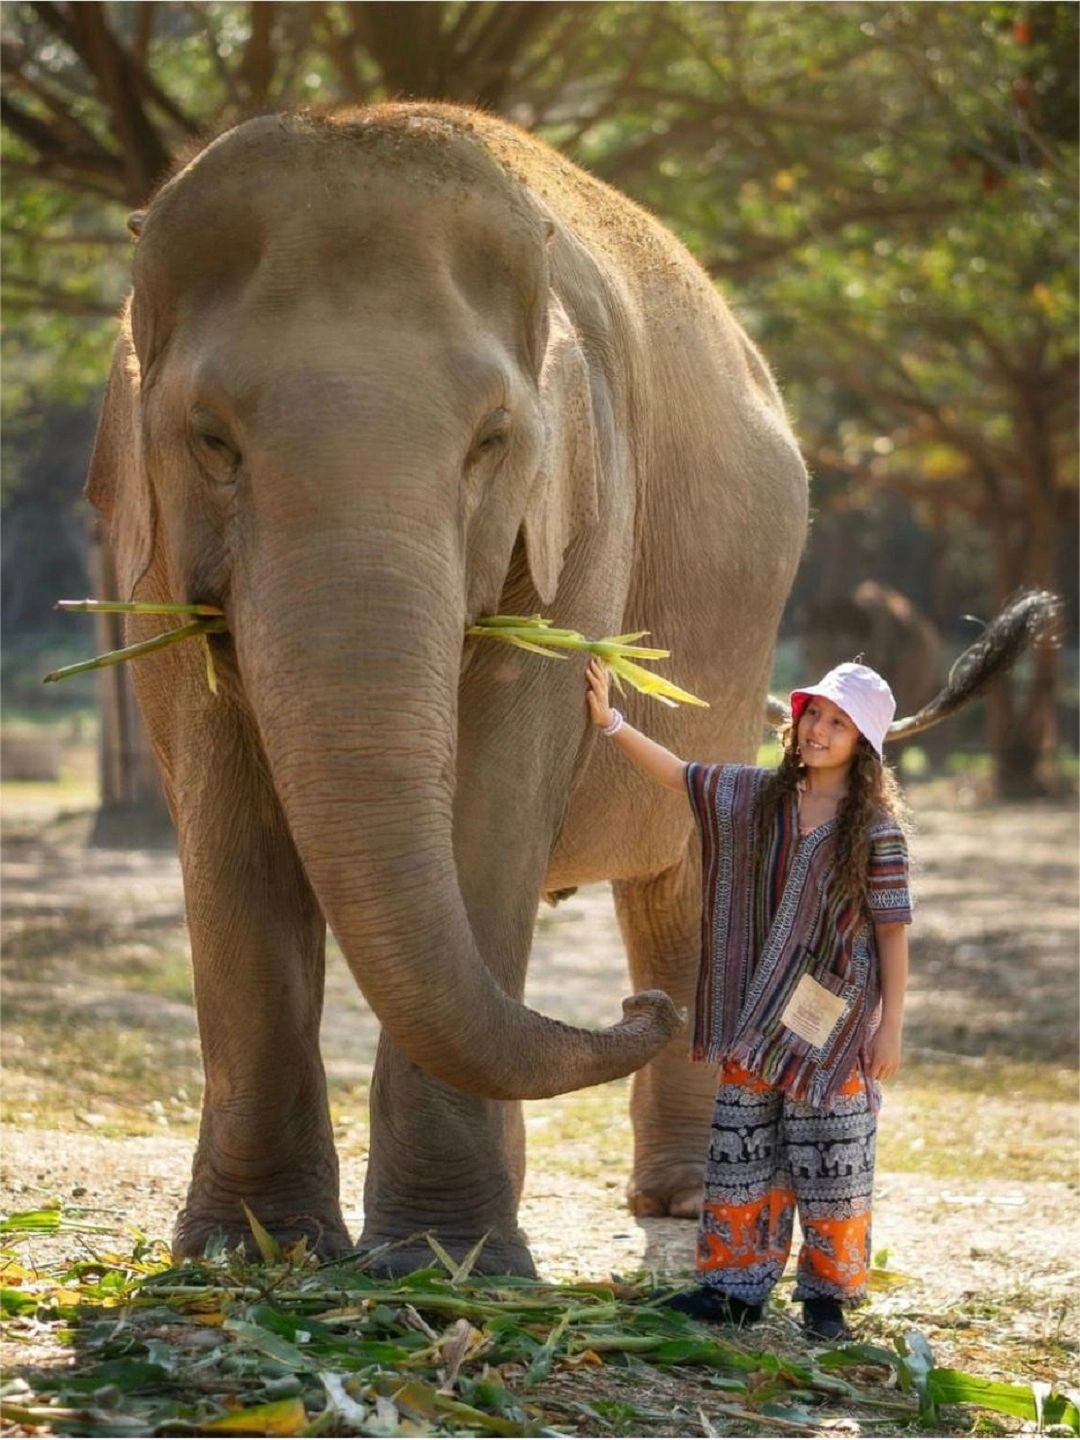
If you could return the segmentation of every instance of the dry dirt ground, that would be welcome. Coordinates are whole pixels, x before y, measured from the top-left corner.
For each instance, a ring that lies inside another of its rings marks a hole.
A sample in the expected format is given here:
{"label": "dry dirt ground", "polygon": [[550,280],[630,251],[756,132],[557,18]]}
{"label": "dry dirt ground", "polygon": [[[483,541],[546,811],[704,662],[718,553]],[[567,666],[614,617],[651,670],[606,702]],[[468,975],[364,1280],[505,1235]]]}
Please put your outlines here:
{"label": "dry dirt ground", "polygon": [[[943,782],[912,792],[917,905],[904,1070],[889,1089],[882,1117],[873,1237],[879,1263],[909,1278],[876,1296],[860,1322],[868,1338],[920,1327],[932,1340],[938,1362],[993,1376],[1075,1384],[1078,1245],[1076,1148],[1077,836],[1074,807],[1051,804],[989,808]],[[184,1191],[193,1145],[200,1081],[178,866],[171,854],[87,849],[88,799],[75,788],[16,785],[4,788],[4,1111],[1,1209],[33,1209],[53,1197],[152,1236],[167,1235]],[[620,1204],[629,1150],[625,1081],[556,1100],[525,1105],[531,1157],[522,1217],[541,1273],[552,1278],[687,1270],[692,1264],[693,1226],[685,1222],[636,1220]],[[609,1024],[628,988],[609,888],[595,885],[540,911],[528,1003],[576,1023]],[[366,1091],[378,1029],[335,950],[331,955],[323,1037],[347,1218],[358,1233],[366,1146]],[[774,1325],[791,1328],[781,1290]]]}

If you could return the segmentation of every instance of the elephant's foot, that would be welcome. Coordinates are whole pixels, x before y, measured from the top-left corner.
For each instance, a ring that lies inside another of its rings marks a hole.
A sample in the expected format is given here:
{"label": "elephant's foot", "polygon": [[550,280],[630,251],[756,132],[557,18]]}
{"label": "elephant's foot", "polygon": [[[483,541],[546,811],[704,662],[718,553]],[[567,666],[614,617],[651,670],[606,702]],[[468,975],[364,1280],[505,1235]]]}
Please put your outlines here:
{"label": "elephant's foot", "polygon": [[704,1199],[703,1164],[699,1162],[691,1165],[676,1165],[665,1171],[652,1171],[631,1177],[627,1189],[627,1202],[629,1210],[637,1217],[670,1217],[697,1221]]}
{"label": "elephant's foot", "polygon": [[[377,1252],[364,1268],[374,1275],[393,1278],[407,1275],[419,1269],[443,1265],[425,1241],[412,1237],[407,1239],[365,1231],[357,1242],[357,1248],[366,1252]],[[536,1271],[531,1254],[523,1239],[508,1240],[489,1237],[472,1265],[470,1274],[485,1275],[517,1275],[535,1279]],[[465,1237],[449,1236],[439,1233],[437,1237],[439,1243],[455,1262],[461,1262],[474,1246],[479,1236]]]}
{"label": "elephant's foot", "polygon": [[[257,1195],[247,1200],[252,1213],[265,1230],[284,1248],[304,1238],[308,1252],[329,1260],[354,1248],[339,1209],[324,1204],[307,1207],[285,1207],[260,1201]],[[251,1259],[258,1259],[261,1253],[241,1204],[201,1208],[189,1201],[177,1218],[172,1239],[172,1251],[175,1258],[198,1258],[204,1255],[210,1242],[218,1243],[222,1237],[228,1249],[241,1248]]]}

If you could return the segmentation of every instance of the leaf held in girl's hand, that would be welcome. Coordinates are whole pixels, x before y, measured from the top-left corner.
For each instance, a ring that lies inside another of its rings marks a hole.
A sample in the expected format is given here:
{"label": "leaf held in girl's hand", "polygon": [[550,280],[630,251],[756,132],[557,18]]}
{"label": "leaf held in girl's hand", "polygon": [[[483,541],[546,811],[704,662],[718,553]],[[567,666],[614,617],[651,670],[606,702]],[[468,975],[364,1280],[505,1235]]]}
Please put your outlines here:
{"label": "leaf held in girl's hand", "polygon": [[464,632],[471,637],[484,637],[555,658],[567,658],[555,653],[551,647],[594,654],[607,665],[619,693],[623,694],[623,679],[641,692],[670,707],[683,703],[709,708],[706,702],[633,661],[668,658],[669,650],[639,647],[630,643],[647,635],[648,631],[633,632],[591,641],[578,632],[554,627],[551,621],[536,615],[532,617],[498,616],[481,616]]}

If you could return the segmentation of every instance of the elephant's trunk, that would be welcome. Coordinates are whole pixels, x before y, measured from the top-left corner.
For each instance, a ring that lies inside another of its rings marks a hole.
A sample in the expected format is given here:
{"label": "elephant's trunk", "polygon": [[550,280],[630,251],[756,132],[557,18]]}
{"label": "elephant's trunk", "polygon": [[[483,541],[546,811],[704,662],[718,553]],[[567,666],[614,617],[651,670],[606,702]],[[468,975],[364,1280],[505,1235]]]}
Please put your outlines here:
{"label": "elephant's trunk", "polygon": [[512,1000],[496,983],[474,940],[455,867],[452,830],[458,684],[466,618],[458,557],[441,555],[407,514],[399,494],[397,527],[380,513],[376,538],[371,524],[340,526],[261,570],[262,583],[235,585],[232,620],[242,681],[254,711],[276,789],[310,881],[361,989],[393,1041],[412,1061],[459,1090],[499,1099],[538,1098],[602,1082],[636,1070],[661,1049],[680,1023],[669,998],[655,991],[624,1002],[624,1020],[601,1033],[579,1029],[541,1015]]}

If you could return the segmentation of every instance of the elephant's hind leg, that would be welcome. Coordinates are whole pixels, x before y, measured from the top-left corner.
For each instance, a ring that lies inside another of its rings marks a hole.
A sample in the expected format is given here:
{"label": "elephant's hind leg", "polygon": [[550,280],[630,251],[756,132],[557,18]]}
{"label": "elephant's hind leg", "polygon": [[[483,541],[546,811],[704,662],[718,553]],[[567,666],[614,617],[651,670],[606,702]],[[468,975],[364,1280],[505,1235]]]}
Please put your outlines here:
{"label": "elephant's hind leg", "polygon": [[[628,1187],[628,1207],[637,1215],[695,1218],[700,1209],[715,1082],[713,1068],[688,1061],[689,1040],[685,1031],[670,1042],[658,1057],[634,1076],[631,1094],[631,1114],[634,1136],[634,1164]],[[692,1009],[700,946],[700,864],[693,836],[681,860],[667,872],[648,879],[612,882],[615,906],[635,989],[658,988],[667,991],[678,1005]]]}

